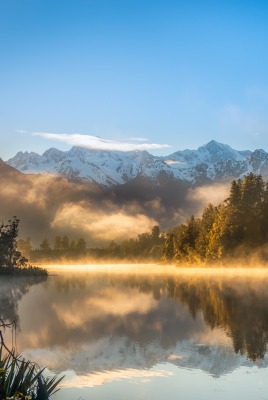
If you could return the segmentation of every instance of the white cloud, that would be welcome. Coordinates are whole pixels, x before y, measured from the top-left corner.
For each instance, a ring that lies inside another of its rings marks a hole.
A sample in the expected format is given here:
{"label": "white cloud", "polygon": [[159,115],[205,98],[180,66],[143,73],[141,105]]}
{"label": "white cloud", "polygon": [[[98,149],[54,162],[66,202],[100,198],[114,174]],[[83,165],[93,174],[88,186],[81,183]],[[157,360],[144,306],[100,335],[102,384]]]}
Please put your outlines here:
{"label": "white cloud", "polygon": [[60,141],[68,144],[73,146],[77,146],[86,147],[92,149],[101,150],[124,151],[146,150],[151,149],[158,149],[170,147],[170,146],[166,144],[144,143],[133,143],[130,141],[145,141],[145,138],[132,138],[127,141],[108,140],[97,136],[77,134],[62,134],[42,132],[34,132],[33,135],[42,137],[47,139]]}

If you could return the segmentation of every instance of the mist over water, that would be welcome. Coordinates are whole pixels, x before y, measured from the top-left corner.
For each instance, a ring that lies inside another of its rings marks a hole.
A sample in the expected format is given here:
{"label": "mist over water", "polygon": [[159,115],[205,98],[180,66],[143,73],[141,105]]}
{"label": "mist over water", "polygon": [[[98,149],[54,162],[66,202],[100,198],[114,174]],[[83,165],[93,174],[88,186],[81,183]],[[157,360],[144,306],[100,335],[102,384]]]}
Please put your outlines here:
{"label": "mist over water", "polygon": [[[268,366],[267,349],[268,327],[268,271],[260,268],[256,270],[242,268],[226,269],[177,268],[173,266],[149,265],[59,265],[49,266],[51,274],[47,280],[34,282],[29,285],[23,280],[11,280],[7,288],[4,281],[0,285],[0,317],[16,319],[17,323],[16,342],[18,351],[52,371],[66,374],[62,389],[54,398],[61,399],[93,398],[102,399],[113,398],[124,399],[127,390],[130,399],[161,398],[164,392],[173,400],[181,393],[190,398],[215,398],[215,390],[230,398],[236,398],[242,393],[235,383],[246,373],[248,377],[245,384],[258,385]],[[267,393],[267,385],[263,384],[259,393]],[[250,389],[244,398],[249,400],[252,393]],[[6,331],[6,338],[11,342],[11,333]]]}

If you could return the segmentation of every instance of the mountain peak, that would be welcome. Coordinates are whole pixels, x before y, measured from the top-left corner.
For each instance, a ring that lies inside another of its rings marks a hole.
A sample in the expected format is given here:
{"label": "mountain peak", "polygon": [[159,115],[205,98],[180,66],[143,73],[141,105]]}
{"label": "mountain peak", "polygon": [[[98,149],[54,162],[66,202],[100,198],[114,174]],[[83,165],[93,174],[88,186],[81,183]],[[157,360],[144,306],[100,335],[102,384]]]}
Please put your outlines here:
{"label": "mountain peak", "polygon": [[243,153],[236,150],[232,149],[229,145],[220,143],[214,140],[211,140],[206,144],[200,147],[196,150],[202,153],[207,153],[207,161],[215,163],[215,162],[234,161],[234,162],[238,161],[242,161],[247,157]]}
{"label": "mountain peak", "polygon": [[204,148],[210,151],[218,150],[223,151],[233,151],[233,149],[228,145],[220,143],[214,140],[211,140],[206,144],[200,147],[199,148],[199,149]]}
{"label": "mountain peak", "polygon": [[157,157],[146,151],[132,151],[128,152],[92,150],[84,147],[74,146],[68,151],[62,151],[55,148],[51,148],[44,152],[42,156],[32,152],[21,152],[6,162],[24,173],[49,173],[62,175],[71,180],[84,179],[98,184],[104,187],[109,187],[119,184],[123,184],[139,177],[155,180],[164,175],[173,179],[186,181],[193,184],[199,184],[221,179],[238,178],[252,172],[268,176],[268,155],[264,150],[246,151],[239,151],[232,149],[229,145],[220,143],[215,140],[210,141],[196,150],[188,150],[178,151],[166,157]]}

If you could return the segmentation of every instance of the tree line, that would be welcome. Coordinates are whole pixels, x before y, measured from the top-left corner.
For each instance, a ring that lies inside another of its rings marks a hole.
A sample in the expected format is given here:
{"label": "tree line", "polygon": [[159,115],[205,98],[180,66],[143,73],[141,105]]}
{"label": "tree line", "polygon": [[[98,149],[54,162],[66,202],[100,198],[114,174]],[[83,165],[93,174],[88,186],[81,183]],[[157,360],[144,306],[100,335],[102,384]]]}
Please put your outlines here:
{"label": "tree line", "polygon": [[20,239],[18,241],[18,248],[20,252],[26,255],[30,260],[35,262],[45,260],[70,259],[75,259],[84,258],[100,260],[104,259],[113,259],[118,260],[123,259],[140,260],[138,259],[153,260],[158,260],[161,258],[162,250],[165,240],[165,235],[160,232],[159,226],[154,226],[150,232],[143,233],[139,235],[134,239],[125,240],[119,243],[112,240],[108,245],[99,247],[89,248],[87,247],[85,239],[81,238],[77,239],[78,240],[70,239],[66,234],[62,236],[57,235],[51,242],[45,237],[37,248],[33,248],[32,242],[30,238]]}
{"label": "tree line", "polygon": [[229,196],[224,202],[217,206],[210,204],[206,207],[200,218],[193,216],[185,223],[175,228],[168,234],[163,248],[162,257],[163,261],[187,262],[194,263],[214,261],[229,258],[250,255],[254,249],[262,249],[264,257],[267,252],[268,226],[268,184],[264,182],[262,176],[251,173],[241,179],[232,182]]}
{"label": "tree line", "polygon": [[100,259],[109,259],[138,260],[157,261],[161,259],[163,246],[165,242],[165,234],[161,232],[159,226],[155,225],[150,232],[143,233],[139,234],[136,238],[125,240],[119,243],[112,240],[108,246],[91,249],[91,254],[93,258]]}
{"label": "tree line", "polygon": [[76,239],[78,240],[71,239],[66,235],[62,236],[58,235],[51,241],[45,237],[37,248],[33,248],[32,241],[30,237],[23,239],[18,239],[18,248],[22,253],[27,255],[31,261],[35,262],[45,260],[56,260],[61,258],[72,259],[84,257],[86,254],[86,241],[82,238]]}
{"label": "tree line", "polygon": [[158,261],[177,263],[203,263],[249,255],[253,250],[260,249],[261,258],[268,259],[268,184],[264,182],[262,176],[250,173],[242,179],[234,180],[231,185],[228,198],[217,206],[210,204],[203,210],[201,217],[192,216],[184,223],[175,227],[168,232],[161,232],[159,226],[154,226],[150,232],[140,233],[137,237],[119,242],[112,241],[107,245],[88,249],[84,239],[72,240],[66,235],[62,236],[56,236],[52,242],[45,237],[37,249],[33,249],[30,238],[18,240],[19,251],[34,261],[45,259],[57,259],[61,258],[72,259],[83,257],[90,259],[103,260],[110,259],[135,261],[133,260]]}

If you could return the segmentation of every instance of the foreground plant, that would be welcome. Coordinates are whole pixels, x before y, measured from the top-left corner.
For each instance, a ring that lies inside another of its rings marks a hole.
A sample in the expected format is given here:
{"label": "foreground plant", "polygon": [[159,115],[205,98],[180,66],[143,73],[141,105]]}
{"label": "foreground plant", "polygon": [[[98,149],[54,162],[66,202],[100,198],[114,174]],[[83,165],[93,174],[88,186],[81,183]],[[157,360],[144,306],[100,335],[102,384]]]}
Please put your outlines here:
{"label": "foreground plant", "polygon": [[63,378],[56,375],[51,378],[44,377],[43,373],[45,368],[41,369],[35,364],[30,361],[23,360],[19,355],[15,354],[14,350],[10,351],[4,342],[2,333],[0,330],[0,400],[48,400],[52,394],[58,391],[57,386]]}

